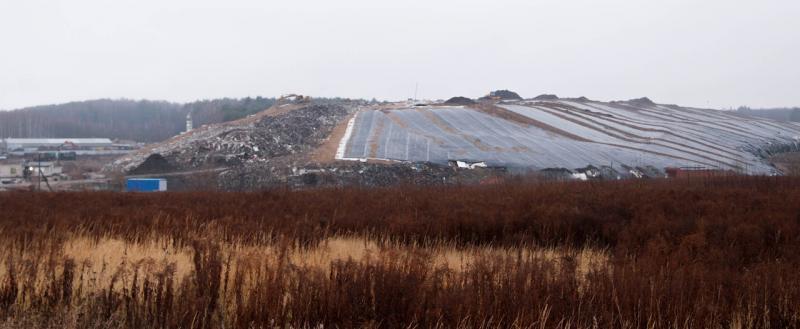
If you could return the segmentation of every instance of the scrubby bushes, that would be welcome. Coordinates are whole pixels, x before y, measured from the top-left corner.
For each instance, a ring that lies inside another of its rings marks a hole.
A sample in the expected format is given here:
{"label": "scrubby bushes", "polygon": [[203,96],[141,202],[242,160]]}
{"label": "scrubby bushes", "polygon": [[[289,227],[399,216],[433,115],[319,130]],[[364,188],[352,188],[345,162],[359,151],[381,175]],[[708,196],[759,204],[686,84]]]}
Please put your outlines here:
{"label": "scrubby bushes", "polygon": [[[0,322],[9,327],[251,328],[256,327],[510,327],[730,327],[800,327],[800,181],[796,178],[733,177],[688,181],[663,180],[592,183],[513,184],[461,187],[402,187],[383,189],[346,188],[297,191],[278,190],[253,193],[120,194],[116,193],[0,193]],[[63,250],[76,238],[123,241],[126,247],[120,263],[90,264]],[[328,248],[327,243],[339,237],[353,237],[378,247],[356,258],[339,258],[312,264],[302,261]],[[150,243],[164,250],[135,258],[127,249]],[[457,266],[438,261],[454,254],[463,255]],[[185,265],[169,257],[186,253]]]}

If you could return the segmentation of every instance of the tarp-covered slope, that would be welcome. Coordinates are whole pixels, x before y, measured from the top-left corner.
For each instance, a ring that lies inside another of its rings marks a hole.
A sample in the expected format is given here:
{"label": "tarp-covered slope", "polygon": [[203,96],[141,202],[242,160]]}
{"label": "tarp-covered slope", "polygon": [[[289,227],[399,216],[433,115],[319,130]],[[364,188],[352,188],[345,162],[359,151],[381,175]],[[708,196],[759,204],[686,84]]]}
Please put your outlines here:
{"label": "tarp-covered slope", "polygon": [[607,103],[581,100],[507,102],[495,105],[414,107],[394,109],[364,109],[355,116],[342,142],[341,159],[375,159],[445,163],[449,160],[483,161],[489,165],[533,169],[556,168],[579,168],[587,166],[653,166],[657,168],[693,166],[734,170],[749,173],[770,173],[775,171],[763,158],[770,153],[783,148],[798,148],[800,126],[760,119],[743,118],[720,111],[688,108],[634,101]]}

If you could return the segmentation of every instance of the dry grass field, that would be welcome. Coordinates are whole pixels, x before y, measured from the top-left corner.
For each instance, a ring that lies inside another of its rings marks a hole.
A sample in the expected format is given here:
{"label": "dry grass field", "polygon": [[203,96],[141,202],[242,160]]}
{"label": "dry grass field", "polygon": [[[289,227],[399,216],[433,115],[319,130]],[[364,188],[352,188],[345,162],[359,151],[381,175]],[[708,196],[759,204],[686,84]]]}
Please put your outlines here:
{"label": "dry grass field", "polygon": [[800,328],[800,178],[728,177],[710,179],[572,183],[507,183],[494,186],[362,188],[324,189],[299,191],[277,190],[254,193],[3,193],[0,201],[0,328],[621,328]]}

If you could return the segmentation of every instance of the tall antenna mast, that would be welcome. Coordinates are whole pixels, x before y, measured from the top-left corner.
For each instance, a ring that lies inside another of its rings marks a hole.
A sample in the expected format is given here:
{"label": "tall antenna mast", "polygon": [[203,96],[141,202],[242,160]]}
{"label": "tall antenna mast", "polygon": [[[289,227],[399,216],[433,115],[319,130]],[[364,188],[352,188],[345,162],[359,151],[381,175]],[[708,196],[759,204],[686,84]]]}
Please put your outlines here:
{"label": "tall antenna mast", "polygon": [[193,129],[193,123],[192,114],[191,116],[192,111],[190,110],[187,115],[186,118],[186,131],[187,133]]}
{"label": "tall antenna mast", "polygon": [[416,104],[417,100],[417,96],[418,88],[418,83],[419,82],[415,83],[415,86],[414,99],[413,99]]}

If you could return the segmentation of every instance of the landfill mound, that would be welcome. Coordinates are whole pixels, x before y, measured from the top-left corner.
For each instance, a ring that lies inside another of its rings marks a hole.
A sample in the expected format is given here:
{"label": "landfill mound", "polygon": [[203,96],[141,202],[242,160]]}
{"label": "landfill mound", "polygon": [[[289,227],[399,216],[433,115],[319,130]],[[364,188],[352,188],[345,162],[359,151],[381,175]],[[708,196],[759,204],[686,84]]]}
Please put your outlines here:
{"label": "landfill mound", "polygon": [[281,104],[256,117],[229,123],[207,126],[185,133],[166,142],[152,146],[141,152],[124,157],[112,164],[111,168],[130,174],[172,171],[187,171],[218,168],[227,168],[267,162],[283,157],[306,153],[323,143],[329,136],[334,127],[356,109],[357,104],[349,101],[339,102],[319,102],[304,104]]}
{"label": "landfill mound", "polygon": [[407,183],[414,184],[488,183],[512,173],[528,174],[532,172],[549,179],[611,179],[664,177],[669,171],[682,173],[696,169],[751,174],[781,174],[767,159],[776,154],[800,150],[800,125],[760,119],[747,119],[719,111],[658,104],[646,98],[614,102],[599,102],[581,98],[560,98],[548,94],[529,100],[501,100],[513,96],[498,90],[492,97],[473,104],[467,97],[456,97],[441,105],[398,103],[375,104],[348,100],[312,101],[306,97],[298,97],[247,118],[224,124],[204,126],[120,159],[112,166],[129,175],[153,174],[179,181],[185,186],[201,186],[190,181],[194,175],[204,182],[213,180],[216,187],[226,190],[250,190],[279,186],[302,187],[355,185],[382,186]]}
{"label": "landfill mound", "polygon": [[487,95],[481,98],[481,100],[498,100],[502,101],[515,100],[521,100],[523,99],[520,95],[515,92],[508,90],[497,90],[491,92]]}
{"label": "landfill mound", "polygon": [[654,106],[659,105],[647,97],[640,97],[642,98],[632,99],[625,102],[616,102],[619,103],[626,103],[638,106]]}
{"label": "landfill mound", "polygon": [[[457,160],[470,166],[478,163],[491,167],[503,167],[512,170],[549,170],[551,174],[586,179],[599,177],[640,178],[665,176],[668,168],[683,168],[687,170],[713,170],[746,174],[781,174],[767,161],[771,155],[800,150],[800,125],[757,119],[747,119],[721,111],[658,104],[647,98],[616,102],[601,102],[578,98],[540,97],[540,100],[504,101],[483,101],[479,104],[466,106],[409,106],[390,109],[358,111],[341,158],[364,161],[432,162],[443,165]],[[589,165],[598,170],[584,170]],[[599,170],[605,166],[612,170]]]}
{"label": "landfill mound", "polygon": [[156,153],[147,157],[143,163],[132,170],[129,173],[133,175],[142,175],[151,174],[166,173],[171,172],[177,169],[165,159],[161,154]]}
{"label": "landfill mound", "polygon": [[456,96],[458,97],[453,97],[444,102],[444,105],[471,105],[476,103],[475,101],[469,98],[460,96]]}
{"label": "landfill mound", "polygon": [[546,101],[554,100],[558,100],[559,98],[557,95],[553,94],[543,94],[533,98],[533,100]]}

